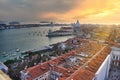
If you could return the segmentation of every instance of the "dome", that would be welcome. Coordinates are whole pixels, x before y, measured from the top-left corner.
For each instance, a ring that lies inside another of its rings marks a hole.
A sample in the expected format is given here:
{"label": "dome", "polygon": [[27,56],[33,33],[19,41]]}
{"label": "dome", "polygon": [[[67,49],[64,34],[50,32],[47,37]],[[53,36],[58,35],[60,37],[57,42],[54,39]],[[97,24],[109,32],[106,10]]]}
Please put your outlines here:
{"label": "dome", "polygon": [[75,27],[80,27],[80,23],[78,19],[77,22],[72,26]]}

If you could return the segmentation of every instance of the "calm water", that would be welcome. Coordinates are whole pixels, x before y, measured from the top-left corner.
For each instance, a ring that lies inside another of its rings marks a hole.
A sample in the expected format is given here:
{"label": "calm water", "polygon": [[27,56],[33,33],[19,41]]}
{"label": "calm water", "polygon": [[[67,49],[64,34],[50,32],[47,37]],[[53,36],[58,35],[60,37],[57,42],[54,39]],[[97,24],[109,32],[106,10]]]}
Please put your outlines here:
{"label": "calm water", "polygon": [[[4,61],[3,62],[7,60],[7,59],[11,59],[16,57],[19,56],[22,51],[32,50],[35,49],[55,43],[67,40],[68,38],[72,38],[74,36],[56,37],[50,38],[46,37],[46,35],[49,29],[53,30],[51,31],[57,30],[61,27],[36,27],[34,28],[26,28],[16,29],[12,29],[0,31],[0,61]],[[16,52],[17,47],[18,48],[20,49],[20,52]]]}

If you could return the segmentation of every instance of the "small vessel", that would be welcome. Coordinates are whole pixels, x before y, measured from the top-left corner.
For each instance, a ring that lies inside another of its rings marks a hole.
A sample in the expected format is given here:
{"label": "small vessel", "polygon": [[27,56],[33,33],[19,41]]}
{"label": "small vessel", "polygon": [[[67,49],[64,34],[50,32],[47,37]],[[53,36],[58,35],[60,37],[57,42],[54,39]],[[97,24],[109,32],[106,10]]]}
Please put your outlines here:
{"label": "small vessel", "polygon": [[18,48],[17,47],[16,52],[20,52],[20,49]]}
{"label": "small vessel", "polygon": [[9,55],[7,54],[2,55],[5,57],[6,57]]}
{"label": "small vessel", "polygon": [[7,57],[7,55],[4,55],[4,57]]}
{"label": "small vessel", "polygon": [[7,52],[3,52],[2,55],[5,55],[6,53]]}
{"label": "small vessel", "polygon": [[13,55],[12,53],[12,56],[16,56],[15,52]]}

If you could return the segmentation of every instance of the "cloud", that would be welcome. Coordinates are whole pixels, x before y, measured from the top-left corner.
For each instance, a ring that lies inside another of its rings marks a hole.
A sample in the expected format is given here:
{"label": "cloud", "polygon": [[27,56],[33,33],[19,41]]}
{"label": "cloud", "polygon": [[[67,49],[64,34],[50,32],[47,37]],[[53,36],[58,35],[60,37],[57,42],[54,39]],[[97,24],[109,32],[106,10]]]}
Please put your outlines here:
{"label": "cloud", "polygon": [[78,19],[82,22],[87,23],[89,22],[94,23],[100,23],[104,22],[108,23],[113,22],[117,22],[117,24],[120,20],[119,15],[120,17],[120,1],[118,0],[0,0],[0,19],[2,19],[8,21],[13,21],[13,20],[26,22],[27,21],[31,22],[35,21],[48,20],[58,21],[62,22],[66,21],[72,22]]}
{"label": "cloud", "polygon": [[[63,21],[61,20],[66,21],[72,21],[72,22],[78,19],[82,22],[87,23],[109,23],[113,22],[114,23],[118,23],[120,20],[119,15],[120,17],[120,1],[118,0],[85,0],[80,4],[78,4],[70,10],[65,12],[64,14],[56,13],[50,12],[52,13],[47,13],[43,14],[43,16],[42,17],[47,19],[52,18],[56,19],[54,20]],[[79,3],[79,2],[80,1],[76,2]]]}
{"label": "cloud", "polygon": [[[0,3],[0,17],[1,19],[10,20],[28,21],[35,20],[41,20],[44,18],[40,17],[40,15],[42,15],[48,13],[56,13],[65,14],[63,13],[67,12],[76,6],[77,3],[73,0],[6,0],[4,3]],[[0,2],[2,2],[5,0],[1,0]],[[38,16],[39,15],[39,18]]]}
{"label": "cloud", "polygon": [[[119,21],[115,21],[117,20],[116,19],[118,20],[117,17],[114,16],[120,12],[120,1],[118,0],[90,0],[92,1],[88,0],[85,0],[81,6],[76,7],[76,9],[72,9],[74,10],[72,12],[77,16],[78,16],[77,18],[84,22],[100,23],[108,23],[112,22],[115,23]],[[116,15],[119,17],[120,15]],[[120,17],[119,20],[120,22]]]}

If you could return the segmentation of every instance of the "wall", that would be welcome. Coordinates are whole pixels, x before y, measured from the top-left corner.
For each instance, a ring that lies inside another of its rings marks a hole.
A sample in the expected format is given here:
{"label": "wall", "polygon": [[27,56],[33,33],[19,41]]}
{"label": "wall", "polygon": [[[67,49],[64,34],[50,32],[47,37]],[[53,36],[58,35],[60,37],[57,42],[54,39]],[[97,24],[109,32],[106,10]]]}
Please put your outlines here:
{"label": "wall", "polygon": [[35,80],[49,80],[50,76],[50,71],[47,72],[34,79]]}
{"label": "wall", "polygon": [[98,70],[95,74],[95,76],[93,80],[107,80],[109,72],[110,66],[110,62],[111,58],[110,55],[108,55],[105,60],[102,64]]}

